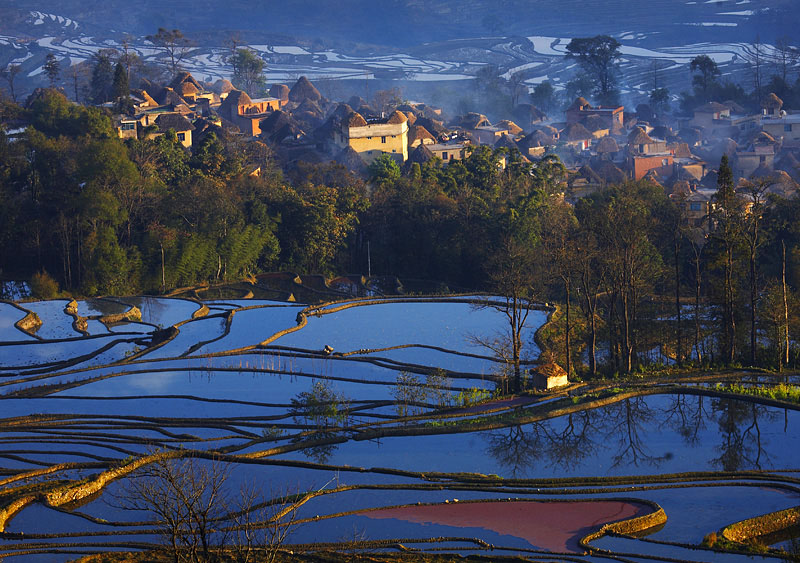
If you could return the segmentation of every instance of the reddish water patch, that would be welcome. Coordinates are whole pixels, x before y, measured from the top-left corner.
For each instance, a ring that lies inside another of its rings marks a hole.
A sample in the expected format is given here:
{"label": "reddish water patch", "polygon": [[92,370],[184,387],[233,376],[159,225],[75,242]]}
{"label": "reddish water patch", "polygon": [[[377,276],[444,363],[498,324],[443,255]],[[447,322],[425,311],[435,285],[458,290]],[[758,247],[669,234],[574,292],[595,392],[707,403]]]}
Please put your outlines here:
{"label": "reddish water patch", "polygon": [[464,502],[445,504],[408,506],[370,511],[363,514],[374,519],[396,519],[423,524],[436,524],[464,528],[481,528],[524,539],[535,547],[556,552],[581,551],[578,544],[579,539],[604,524],[627,519],[648,513],[650,509],[646,505],[617,501],[544,502],[534,501],[514,501],[510,502]]}

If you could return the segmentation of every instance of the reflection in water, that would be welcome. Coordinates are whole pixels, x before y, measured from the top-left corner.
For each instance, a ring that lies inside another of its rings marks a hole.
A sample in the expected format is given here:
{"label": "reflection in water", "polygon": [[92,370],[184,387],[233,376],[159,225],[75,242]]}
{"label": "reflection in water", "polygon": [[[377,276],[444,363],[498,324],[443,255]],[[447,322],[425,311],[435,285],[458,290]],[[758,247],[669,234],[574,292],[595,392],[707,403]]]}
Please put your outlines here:
{"label": "reflection in water", "polygon": [[747,469],[762,469],[762,465],[769,465],[769,460],[765,449],[766,443],[762,441],[761,431],[759,425],[759,418],[767,420],[775,418],[775,414],[762,405],[729,399],[712,399],[712,409],[717,420],[721,442],[716,449],[720,455],[712,460],[713,465],[725,471],[737,471]]}
{"label": "reflection in water", "polygon": [[[775,422],[780,415],[779,411],[749,402],[730,399],[710,399],[699,396],[681,394],[662,397],[636,397],[623,400],[605,407],[573,413],[556,419],[505,428],[486,433],[487,453],[513,477],[530,475],[537,466],[554,468],[562,472],[573,472],[586,469],[586,463],[596,459],[598,469],[605,466],[608,471],[629,467],[652,466],[658,469],[671,464],[670,470],[682,468],[682,463],[670,464],[676,451],[682,451],[681,442],[692,449],[702,448],[704,453],[711,450],[703,444],[718,443],[714,450],[719,456],[706,458],[709,468],[733,471],[768,468],[774,465],[767,452],[767,441],[761,430],[765,422]],[[667,449],[654,452],[653,447]]]}
{"label": "reflection in water", "polygon": [[645,397],[633,397],[611,405],[606,410],[605,430],[607,442],[612,443],[616,441],[617,452],[612,459],[612,467],[631,465],[638,467],[640,464],[657,465],[662,458],[652,455],[647,447],[643,438],[647,433],[645,426],[650,424],[655,418],[655,411],[648,406]]}
{"label": "reflection in water", "polygon": [[550,421],[543,423],[534,423],[524,426],[513,426],[487,433],[487,451],[503,468],[508,469],[513,478],[525,475],[528,469],[534,466],[534,462],[541,461],[549,466],[568,470],[577,468],[584,459],[593,456],[596,447],[591,435],[597,430],[595,423],[596,412],[588,410],[567,415],[563,421]]}
{"label": "reflection in water", "polygon": [[670,403],[665,410],[666,417],[664,423],[678,433],[688,445],[697,445],[699,441],[699,434],[706,426],[705,421],[709,416],[704,406],[704,397],[680,394],[670,395]]}

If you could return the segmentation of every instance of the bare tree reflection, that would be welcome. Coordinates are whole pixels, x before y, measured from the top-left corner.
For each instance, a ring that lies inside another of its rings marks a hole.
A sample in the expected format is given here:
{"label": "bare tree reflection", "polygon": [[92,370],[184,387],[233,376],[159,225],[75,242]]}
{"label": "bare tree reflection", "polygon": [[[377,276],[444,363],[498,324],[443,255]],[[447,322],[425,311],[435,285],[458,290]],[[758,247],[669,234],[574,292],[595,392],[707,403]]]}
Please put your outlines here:
{"label": "bare tree reflection", "polygon": [[612,468],[627,465],[639,466],[641,464],[657,465],[670,455],[659,457],[652,454],[647,448],[642,437],[644,426],[654,420],[655,413],[647,404],[645,397],[633,397],[611,405],[606,410],[607,419],[606,430],[606,436],[610,441],[617,440],[617,452],[612,458]]}
{"label": "bare tree reflection", "polygon": [[552,424],[546,430],[547,451],[550,467],[557,467],[567,470],[574,470],[585,459],[595,454],[596,445],[592,437],[593,433],[597,431],[595,420],[597,413],[593,410],[585,410],[575,413],[571,413],[566,416],[566,423],[562,429],[556,430],[552,428]]}
{"label": "bare tree reflection", "polygon": [[670,395],[670,403],[664,410],[664,425],[674,429],[684,440],[689,445],[697,445],[699,441],[699,434],[706,426],[705,422],[709,415],[704,405],[704,397],[682,394]]}
{"label": "bare tree reflection", "polygon": [[533,465],[535,461],[543,455],[543,438],[545,434],[540,423],[535,423],[524,426],[512,426],[489,432],[487,436],[487,453],[493,457],[501,467],[509,470],[513,479],[525,475],[527,469]]}
{"label": "bare tree reflection", "polygon": [[523,426],[514,426],[495,431],[489,433],[487,451],[497,462],[500,466],[508,470],[514,478],[526,475],[528,469],[538,461],[565,471],[574,470],[585,459],[595,454],[595,443],[592,438],[592,433],[596,431],[595,422],[596,412],[588,410],[566,415],[563,419],[541,423],[534,423]]}
{"label": "bare tree reflection", "polygon": [[759,424],[759,419],[764,420],[778,416],[762,405],[731,399],[713,399],[712,404],[712,409],[717,418],[721,442],[716,448],[720,455],[712,460],[713,465],[725,471],[738,471],[748,469],[760,469],[769,463]]}

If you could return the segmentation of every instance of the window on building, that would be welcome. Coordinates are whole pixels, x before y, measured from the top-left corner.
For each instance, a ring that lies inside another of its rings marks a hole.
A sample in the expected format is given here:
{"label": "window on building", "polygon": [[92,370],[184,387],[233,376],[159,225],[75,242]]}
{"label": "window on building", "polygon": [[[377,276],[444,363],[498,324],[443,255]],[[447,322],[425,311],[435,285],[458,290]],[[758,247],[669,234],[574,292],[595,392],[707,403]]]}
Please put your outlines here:
{"label": "window on building", "polygon": [[766,161],[766,156],[764,155],[760,155],[759,158],[759,162],[760,164],[764,164]]}
{"label": "window on building", "polygon": [[387,142],[386,140],[386,136],[382,136],[381,138],[381,142],[385,144]]}
{"label": "window on building", "polygon": [[690,205],[690,210],[693,211],[700,211],[702,210],[701,203],[697,202],[691,202]]}
{"label": "window on building", "polygon": [[121,125],[121,129],[126,131],[131,130],[135,130],[137,124],[133,123],[122,123]]}
{"label": "window on building", "polygon": [[669,162],[670,161],[666,158],[665,158],[663,159],[662,160],[662,166],[668,166]]}
{"label": "window on building", "polygon": [[368,136],[367,139],[370,140],[373,138],[370,136]]}
{"label": "window on building", "polygon": [[443,152],[442,154],[442,158],[443,160],[447,160],[448,158],[448,154],[447,152]]}
{"label": "window on building", "polygon": [[639,144],[639,152],[642,153],[644,152],[644,144]]}
{"label": "window on building", "polygon": [[792,130],[792,125],[790,124],[785,124],[784,127],[784,132],[791,132]]}
{"label": "window on building", "polygon": [[177,137],[180,142],[185,142],[186,138],[186,134],[182,132],[178,132],[180,133],[177,133]]}
{"label": "window on building", "polygon": [[392,149],[392,153],[396,153],[396,149]]}

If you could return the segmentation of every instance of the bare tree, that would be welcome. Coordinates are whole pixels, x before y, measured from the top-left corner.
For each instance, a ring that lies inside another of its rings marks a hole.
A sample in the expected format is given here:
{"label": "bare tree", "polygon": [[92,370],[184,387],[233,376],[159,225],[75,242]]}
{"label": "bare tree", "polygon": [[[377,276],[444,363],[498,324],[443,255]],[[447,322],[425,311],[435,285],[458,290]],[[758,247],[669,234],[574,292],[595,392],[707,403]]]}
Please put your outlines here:
{"label": "bare tree", "polygon": [[482,304],[500,311],[508,321],[507,333],[493,339],[481,338],[474,338],[475,342],[493,351],[505,364],[513,374],[513,391],[518,392],[522,390],[521,362],[523,347],[523,334],[531,308],[533,295],[533,284],[535,265],[535,252],[531,246],[511,236],[505,238],[499,252],[494,256],[490,279],[493,288],[500,297],[500,301],[491,300]]}
{"label": "bare tree", "polygon": [[226,483],[229,473],[228,466],[218,461],[200,462],[190,457],[181,459],[162,458],[137,470],[128,480],[117,500],[123,509],[150,513],[161,530],[165,551],[175,563],[197,563],[214,561],[225,544],[226,532],[220,527],[226,516],[229,499],[226,490]]}
{"label": "bare tree", "polygon": [[188,54],[193,46],[193,42],[184,36],[180,30],[176,29],[169,31],[164,28],[159,28],[158,32],[153,35],[148,35],[146,39],[161,49],[166,54],[169,59],[169,68],[173,76],[178,72],[181,63]]}
{"label": "bare tree", "polygon": [[303,497],[287,492],[265,502],[260,499],[266,498],[253,486],[246,485],[242,487],[239,499],[239,510],[231,516],[234,526],[233,542],[230,552],[237,563],[265,562],[273,563],[282,546],[296,525],[297,510]]}
{"label": "bare tree", "polygon": [[16,104],[16,95],[14,87],[14,82],[17,75],[22,69],[21,65],[17,64],[12,64],[0,72],[0,76],[8,83],[12,99]]}
{"label": "bare tree", "polygon": [[784,83],[788,83],[789,73],[796,65],[800,56],[800,52],[797,48],[793,46],[791,38],[784,36],[776,40],[773,60]]}

